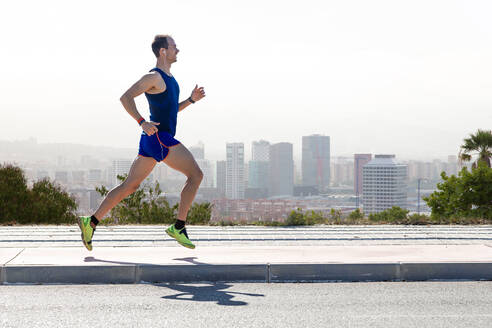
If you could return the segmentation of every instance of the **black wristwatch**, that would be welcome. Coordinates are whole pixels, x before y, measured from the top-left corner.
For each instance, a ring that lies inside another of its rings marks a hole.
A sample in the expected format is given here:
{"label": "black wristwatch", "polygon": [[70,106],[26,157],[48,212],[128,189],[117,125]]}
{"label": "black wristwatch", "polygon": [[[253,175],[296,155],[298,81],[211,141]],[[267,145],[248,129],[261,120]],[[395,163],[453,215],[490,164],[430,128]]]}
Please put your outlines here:
{"label": "black wristwatch", "polygon": [[192,104],[193,104],[196,102],[192,100],[191,95],[188,99]]}

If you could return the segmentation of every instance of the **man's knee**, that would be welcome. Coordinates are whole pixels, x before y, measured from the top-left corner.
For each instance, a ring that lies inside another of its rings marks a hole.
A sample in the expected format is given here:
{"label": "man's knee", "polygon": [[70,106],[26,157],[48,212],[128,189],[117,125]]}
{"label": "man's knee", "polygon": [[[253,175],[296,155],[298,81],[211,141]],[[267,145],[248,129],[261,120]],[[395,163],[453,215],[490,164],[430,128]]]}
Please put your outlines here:
{"label": "man's knee", "polygon": [[202,180],[204,175],[201,169],[199,168],[197,168],[190,177],[190,178],[194,180],[198,183],[201,183]]}
{"label": "man's knee", "polygon": [[133,192],[137,191],[140,186],[140,184],[138,183],[124,181],[123,186],[127,192],[133,193]]}

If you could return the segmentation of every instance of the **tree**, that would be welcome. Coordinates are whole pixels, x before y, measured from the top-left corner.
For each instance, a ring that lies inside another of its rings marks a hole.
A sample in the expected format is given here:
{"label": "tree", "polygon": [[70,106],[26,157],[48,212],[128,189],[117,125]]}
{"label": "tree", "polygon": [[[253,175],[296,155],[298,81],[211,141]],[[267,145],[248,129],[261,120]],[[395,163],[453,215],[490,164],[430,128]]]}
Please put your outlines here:
{"label": "tree", "polygon": [[0,166],[0,223],[15,222],[22,218],[27,217],[26,206],[29,206],[29,192],[24,174],[21,168],[15,166],[10,164],[4,164]]}
{"label": "tree", "polygon": [[39,224],[43,223],[58,224],[75,224],[77,217],[75,212],[77,208],[77,203],[71,196],[58,185],[55,184],[47,179],[43,179],[34,183],[31,192],[32,216],[24,222],[19,223],[34,223]]}
{"label": "tree", "polygon": [[62,190],[60,186],[53,183],[46,179],[35,182],[31,190],[28,188],[24,174],[21,168],[8,164],[0,165],[0,223],[6,223],[37,224],[46,223],[51,224],[74,223],[76,219],[75,213],[77,206],[76,202],[67,192]]}
{"label": "tree", "polygon": [[443,171],[441,174],[443,181],[437,185],[437,191],[424,198],[431,210],[431,217],[435,219],[459,217],[480,218],[492,219],[492,168],[487,167],[486,163],[482,161],[477,163],[479,165],[470,171],[466,168],[461,169],[457,177],[453,175],[449,177]]}
{"label": "tree", "polygon": [[492,156],[492,130],[479,130],[474,134],[470,134],[470,137],[463,140],[464,142],[462,146],[460,147],[459,158],[461,162],[466,162],[471,161],[473,156],[477,157],[476,161],[473,163],[473,167],[477,167],[479,162],[483,162],[489,167],[491,167],[491,163],[490,159]]}

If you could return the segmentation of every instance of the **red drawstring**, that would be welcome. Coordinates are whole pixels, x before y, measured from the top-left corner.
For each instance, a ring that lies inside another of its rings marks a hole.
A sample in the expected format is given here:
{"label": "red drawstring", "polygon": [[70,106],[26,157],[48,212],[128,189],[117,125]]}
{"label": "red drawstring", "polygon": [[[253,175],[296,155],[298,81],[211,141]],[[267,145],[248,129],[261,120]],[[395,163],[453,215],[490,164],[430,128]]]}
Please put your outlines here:
{"label": "red drawstring", "polygon": [[163,146],[167,148],[170,148],[167,146],[163,143],[161,141],[158,135],[158,133],[156,133],[157,138],[160,144]]}

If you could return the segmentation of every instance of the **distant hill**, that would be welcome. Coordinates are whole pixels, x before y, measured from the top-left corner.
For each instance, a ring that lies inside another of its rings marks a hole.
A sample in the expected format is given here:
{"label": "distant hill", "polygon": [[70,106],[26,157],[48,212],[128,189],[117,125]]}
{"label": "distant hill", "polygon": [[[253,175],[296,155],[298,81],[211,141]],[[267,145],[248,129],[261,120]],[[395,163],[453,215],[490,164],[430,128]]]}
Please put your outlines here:
{"label": "distant hill", "polygon": [[69,160],[73,160],[80,161],[83,156],[89,156],[101,160],[110,160],[116,158],[133,158],[137,154],[137,149],[109,147],[105,146],[96,146],[80,144],[62,143],[37,143],[35,138],[31,138],[27,140],[13,141],[8,141],[0,140],[0,162],[21,161],[51,161],[56,160],[60,155]]}

